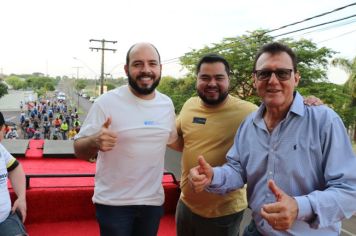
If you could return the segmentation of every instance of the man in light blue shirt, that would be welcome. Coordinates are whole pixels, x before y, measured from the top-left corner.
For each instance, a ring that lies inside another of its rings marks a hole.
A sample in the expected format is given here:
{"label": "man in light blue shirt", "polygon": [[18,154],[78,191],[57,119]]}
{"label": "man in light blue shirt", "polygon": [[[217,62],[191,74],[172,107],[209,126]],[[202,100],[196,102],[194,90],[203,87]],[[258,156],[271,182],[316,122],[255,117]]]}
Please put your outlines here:
{"label": "man in light blue shirt", "polygon": [[253,75],[253,82],[258,94],[262,98],[263,102],[258,111],[248,116],[237,132],[233,145],[227,155],[227,162],[224,166],[212,168],[203,158],[199,156],[199,166],[191,169],[189,178],[195,191],[199,192],[206,188],[212,192],[224,194],[247,184],[247,190],[249,206],[252,211],[253,219],[243,235],[340,235],[341,219],[351,217],[356,210],[356,158],[342,121],[334,111],[325,106],[307,106],[303,104],[303,99],[299,93],[294,91],[301,79],[297,69],[296,57],[291,49],[281,43],[272,43],[264,46],[257,55],[255,59]]}

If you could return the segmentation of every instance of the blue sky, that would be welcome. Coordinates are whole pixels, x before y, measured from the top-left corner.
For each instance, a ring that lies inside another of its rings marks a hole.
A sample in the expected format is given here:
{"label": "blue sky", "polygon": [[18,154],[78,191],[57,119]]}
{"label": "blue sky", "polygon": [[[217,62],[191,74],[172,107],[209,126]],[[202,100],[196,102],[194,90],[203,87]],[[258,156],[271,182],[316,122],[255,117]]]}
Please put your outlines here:
{"label": "blue sky", "polygon": [[[4,74],[41,72],[52,76],[61,75],[76,76],[77,70],[73,67],[80,67],[79,76],[85,76],[93,78],[100,75],[100,53],[90,51],[88,47],[99,47],[98,43],[89,43],[89,39],[102,39],[119,41],[117,44],[107,44],[106,47],[117,49],[117,53],[107,52],[105,58],[105,73],[111,73],[114,77],[124,76],[123,67],[126,52],[131,45],[137,42],[148,41],[156,45],[160,52],[163,61],[178,57],[193,49],[198,49],[206,45],[219,42],[225,37],[233,37],[257,29],[272,29],[350,4],[356,1],[344,0],[333,1],[315,0],[300,0],[296,1],[280,0],[261,1],[255,0],[244,1],[232,0],[198,0],[194,1],[182,0],[178,1],[156,0],[147,1],[143,0],[130,1],[122,0],[63,0],[59,1],[31,0],[2,1],[0,19],[1,28],[0,49],[0,69]],[[295,39],[302,37],[313,40],[320,47],[325,46],[339,52],[338,56],[345,57],[350,59],[356,56],[356,17],[336,24],[320,27],[315,30],[304,31],[288,35]],[[305,27],[337,19],[355,14],[356,5],[346,9],[294,27],[287,28],[286,31]],[[163,75],[181,76],[180,66],[177,62],[163,65]],[[346,79],[346,75],[338,70],[333,69],[331,73],[332,81],[340,84]],[[285,31],[278,31],[270,35],[276,35]]]}

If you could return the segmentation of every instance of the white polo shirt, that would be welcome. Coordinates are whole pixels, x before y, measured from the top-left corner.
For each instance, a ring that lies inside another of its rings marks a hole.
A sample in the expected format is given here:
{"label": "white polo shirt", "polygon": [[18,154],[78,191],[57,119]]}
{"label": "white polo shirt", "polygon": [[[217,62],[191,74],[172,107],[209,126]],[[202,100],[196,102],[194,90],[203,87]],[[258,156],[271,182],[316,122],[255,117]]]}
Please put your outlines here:
{"label": "white polo shirt", "polygon": [[93,202],[108,205],[162,205],[164,201],[164,192],[161,182],[164,169],[164,158],[167,144],[174,142],[177,138],[174,107],[170,98],[155,90],[155,98],[151,100],[144,100],[137,97],[129,90],[128,86],[122,86],[99,97],[93,105],[86,118],[80,131],[76,136],[75,139],[91,135],[99,131],[102,125],[108,117],[112,117],[112,123],[109,128],[118,135],[118,140],[113,150],[106,152],[99,152],[97,161],[95,181],[95,189],[93,198]]}

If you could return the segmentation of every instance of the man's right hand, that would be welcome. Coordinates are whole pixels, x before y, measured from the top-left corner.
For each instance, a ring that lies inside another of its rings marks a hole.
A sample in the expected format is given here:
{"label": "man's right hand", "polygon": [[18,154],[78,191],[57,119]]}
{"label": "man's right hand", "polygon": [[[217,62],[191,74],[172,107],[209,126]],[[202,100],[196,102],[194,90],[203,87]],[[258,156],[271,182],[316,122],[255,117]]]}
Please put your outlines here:
{"label": "man's right hand", "polygon": [[101,151],[104,152],[112,150],[115,146],[117,141],[117,134],[111,131],[110,130],[109,128],[111,124],[113,118],[109,117],[102,126],[100,131],[95,135],[94,140],[96,148]]}
{"label": "man's right hand", "polygon": [[195,192],[201,192],[208,186],[209,186],[212,180],[213,176],[213,168],[206,161],[203,156],[199,156],[198,159],[198,163],[199,165],[191,169],[189,175],[188,179],[190,184]]}

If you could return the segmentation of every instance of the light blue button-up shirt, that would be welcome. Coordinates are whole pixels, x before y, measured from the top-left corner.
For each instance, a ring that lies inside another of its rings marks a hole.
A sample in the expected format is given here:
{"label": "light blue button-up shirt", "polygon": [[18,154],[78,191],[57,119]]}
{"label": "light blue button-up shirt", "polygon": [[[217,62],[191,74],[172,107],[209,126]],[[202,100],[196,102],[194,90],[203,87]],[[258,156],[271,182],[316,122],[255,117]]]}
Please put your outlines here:
{"label": "light blue button-up shirt", "polygon": [[[248,116],[237,132],[233,145],[227,155],[227,162],[224,166],[214,168],[214,178],[207,191],[223,194],[241,187],[247,182],[248,201],[258,230],[265,235],[339,235],[342,219],[351,217],[356,210],[356,158],[345,128],[341,119],[335,112],[326,106],[305,106],[302,97],[297,91],[292,105],[286,116],[271,133],[268,132],[262,115],[266,107],[262,104],[258,111]],[[268,187],[267,183],[271,178],[286,193],[296,199],[299,209],[297,219],[289,231],[275,231],[260,215],[261,207],[265,204],[275,202],[275,197]]]}

